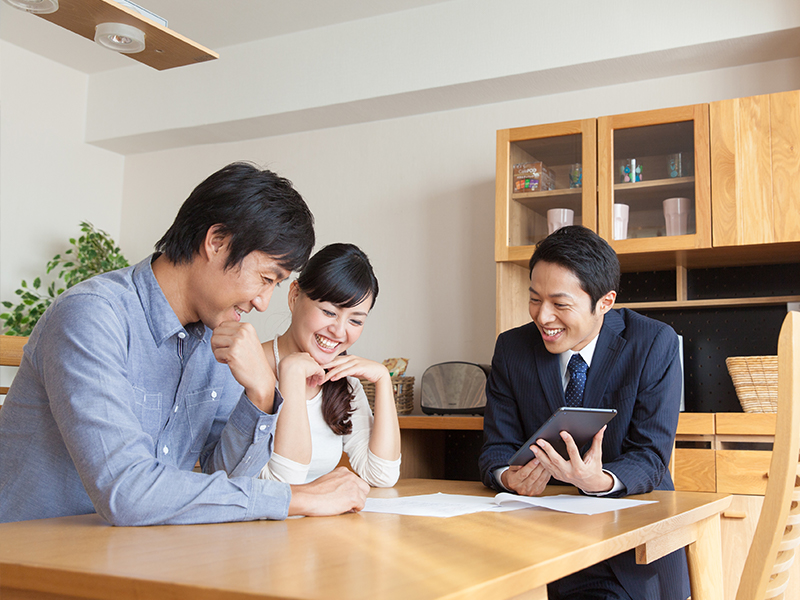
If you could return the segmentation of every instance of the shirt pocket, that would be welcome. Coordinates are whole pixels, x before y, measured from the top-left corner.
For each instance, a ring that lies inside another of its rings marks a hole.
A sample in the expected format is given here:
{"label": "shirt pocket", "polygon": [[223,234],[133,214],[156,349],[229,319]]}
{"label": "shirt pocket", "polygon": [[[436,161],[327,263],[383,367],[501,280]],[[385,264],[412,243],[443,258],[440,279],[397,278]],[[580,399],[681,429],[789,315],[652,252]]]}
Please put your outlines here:
{"label": "shirt pocket", "polygon": [[142,388],[133,386],[135,398],[134,411],[136,416],[139,421],[144,432],[154,440],[157,440],[161,425],[162,394],[159,392],[149,392]]}
{"label": "shirt pocket", "polygon": [[191,452],[200,453],[204,447],[215,420],[220,404],[220,399],[222,391],[222,387],[213,387],[194,392],[186,396],[187,415],[192,443]]}

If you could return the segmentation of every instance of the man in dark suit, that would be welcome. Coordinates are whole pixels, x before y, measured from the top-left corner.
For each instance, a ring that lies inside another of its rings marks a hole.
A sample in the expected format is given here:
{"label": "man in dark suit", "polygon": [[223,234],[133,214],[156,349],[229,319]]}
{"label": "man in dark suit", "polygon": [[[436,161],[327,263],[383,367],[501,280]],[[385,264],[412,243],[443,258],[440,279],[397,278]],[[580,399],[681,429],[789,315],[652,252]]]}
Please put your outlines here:
{"label": "man in dark suit", "polygon": [[[600,236],[581,226],[569,226],[556,231],[538,244],[529,264],[531,278],[529,311],[534,322],[508,331],[498,337],[488,382],[483,447],[479,463],[483,481],[488,487],[530,496],[540,495],[548,482],[572,484],[588,495],[617,497],[660,489],[674,490],[668,467],[678,420],[682,378],[677,335],[669,326],[625,309],[613,309],[621,272],[616,254]],[[637,565],[632,550],[548,585],[549,598],[603,598],[685,600],[690,593],[685,556],[682,549],[648,565]],[[523,466],[508,466],[509,459],[558,408],[566,405],[617,409],[617,416],[582,450],[565,431],[561,433],[570,455],[565,461],[544,439],[531,446],[536,457]]]}

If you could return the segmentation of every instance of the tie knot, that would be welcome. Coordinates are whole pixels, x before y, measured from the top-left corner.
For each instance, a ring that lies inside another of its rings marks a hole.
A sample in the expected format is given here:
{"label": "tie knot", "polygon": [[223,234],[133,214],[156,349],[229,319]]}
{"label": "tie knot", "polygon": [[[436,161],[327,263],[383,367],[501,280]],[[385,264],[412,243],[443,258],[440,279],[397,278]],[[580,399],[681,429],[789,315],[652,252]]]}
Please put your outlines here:
{"label": "tie knot", "polygon": [[570,373],[571,377],[573,377],[577,374],[584,374],[588,370],[588,366],[580,354],[576,353],[577,354],[573,354],[568,363],[568,369]]}

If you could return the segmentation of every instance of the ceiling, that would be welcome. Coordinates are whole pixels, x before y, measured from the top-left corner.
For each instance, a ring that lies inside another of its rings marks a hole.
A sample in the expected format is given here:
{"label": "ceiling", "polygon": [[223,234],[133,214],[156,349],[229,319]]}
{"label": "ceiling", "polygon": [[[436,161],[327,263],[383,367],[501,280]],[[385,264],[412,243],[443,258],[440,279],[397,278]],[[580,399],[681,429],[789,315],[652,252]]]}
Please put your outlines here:
{"label": "ceiling", "polygon": [[[170,29],[220,54],[224,47],[376,16],[445,2],[450,0],[348,0],[344,3],[330,0],[138,0],[138,4],[167,20]],[[92,42],[33,15],[15,9],[0,1],[0,39],[85,73],[89,74],[133,65],[131,59],[99,47]]]}
{"label": "ceiling", "polygon": [[[632,25],[593,0],[555,2],[459,0],[138,0],[139,4],[169,21],[170,29],[220,54],[220,60],[168,71],[170,86],[161,73],[38,17],[19,11],[0,1],[0,38],[14,46],[8,57],[28,51],[89,75],[86,104],[86,142],[125,155],[193,145],[224,143],[491,104],[695,73],[721,73],[728,68],[800,57],[800,4],[795,0],[708,0],[675,0],[684,8],[692,6],[693,19],[687,21],[680,7],[665,14],[660,3],[642,4]],[[702,75],[696,79],[697,97],[725,99],[725,87]],[[551,26],[535,31],[507,26],[529,10]],[[796,69],[795,63],[781,63],[768,68]],[[574,4],[581,6],[581,18],[573,21]],[[656,99],[647,108],[663,107]]]}

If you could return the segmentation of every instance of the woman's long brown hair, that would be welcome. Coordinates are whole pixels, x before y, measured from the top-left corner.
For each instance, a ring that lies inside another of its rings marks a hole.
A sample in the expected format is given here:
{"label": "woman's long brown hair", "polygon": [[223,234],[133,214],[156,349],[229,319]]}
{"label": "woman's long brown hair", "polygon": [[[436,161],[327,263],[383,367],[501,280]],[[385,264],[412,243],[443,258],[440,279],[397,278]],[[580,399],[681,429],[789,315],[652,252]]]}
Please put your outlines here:
{"label": "woman's long brown hair", "polygon": [[[340,308],[351,308],[371,296],[370,310],[374,305],[378,292],[378,283],[367,255],[356,246],[351,244],[338,243],[325,246],[312,257],[297,279],[300,291],[314,301],[328,302]],[[352,424],[350,418],[353,411],[352,402],[354,392],[346,378],[327,382],[322,386],[322,414],[326,423],[335,434],[342,435],[352,433]]]}

